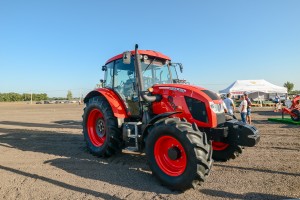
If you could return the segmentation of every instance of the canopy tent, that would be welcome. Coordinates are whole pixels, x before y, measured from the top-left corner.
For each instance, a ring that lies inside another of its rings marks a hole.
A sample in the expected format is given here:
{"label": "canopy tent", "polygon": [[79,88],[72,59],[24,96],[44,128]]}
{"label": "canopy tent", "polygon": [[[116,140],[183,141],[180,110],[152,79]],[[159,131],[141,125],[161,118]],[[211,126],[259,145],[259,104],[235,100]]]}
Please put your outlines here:
{"label": "canopy tent", "polygon": [[234,95],[241,95],[245,92],[249,93],[249,97],[254,98],[262,99],[266,99],[269,98],[269,94],[273,94],[278,93],[279,95],[286,94],[287,94],[287,88],[275,85],[266,81],[266,80],[261,79],[263,80],[238,80],[233,83],[225,89],[218,91],[221,93],[230,93]]}

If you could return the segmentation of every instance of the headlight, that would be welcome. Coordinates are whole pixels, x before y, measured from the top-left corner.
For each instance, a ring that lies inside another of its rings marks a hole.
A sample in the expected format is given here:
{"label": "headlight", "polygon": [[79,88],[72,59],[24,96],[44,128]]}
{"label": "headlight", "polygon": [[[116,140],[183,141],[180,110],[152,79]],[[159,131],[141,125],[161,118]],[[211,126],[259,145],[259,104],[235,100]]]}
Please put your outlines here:
{"label": "headlight", "polygon": [[209,102],[210,106],[210,108],[214,111],[212,112],[219,113],[223,113],[224,112],[224,108],[223,108],[222,104],[216,104],[213,102]]}

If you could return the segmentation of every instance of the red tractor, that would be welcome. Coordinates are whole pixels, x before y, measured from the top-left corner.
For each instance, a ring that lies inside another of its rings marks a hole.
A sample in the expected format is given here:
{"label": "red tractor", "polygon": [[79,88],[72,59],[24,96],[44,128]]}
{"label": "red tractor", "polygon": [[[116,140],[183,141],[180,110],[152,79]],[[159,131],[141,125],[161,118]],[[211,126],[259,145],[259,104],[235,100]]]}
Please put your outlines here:
{"label": "red tractor", "polygon": [[286,100],[286,105],[289,107],[287,108],[283,108],[282,113],[282,118],[284,113],[285,113],[290,115],[292,120],[295,121],[300,121],[300,95],[298,95],[292,100],[291,105],[287,105],[288,104]]}
{"label": "red tractor", "polygon": [[182,65],[178,63],[172,63],[169,57],[158,52],[147,50],[138,50],[137,44],[135,50],[125,52],[108,60],[102,69],[105,73],[105,78],[101,81],[104,87],[90,92],[84,99],[86,105],[83,116],[83,133],[89,151],[96,156],[109,157],[119,152],[124,148],[136,151],[145,151],[149,161],[149,165],[153,173],[163,184],[173,189],[184,190],[193,186],[204,180],[211,170],[213,159],[225,161],[236,156],[242,152],[242,146],[252,147],[256,145],[260,138],[258,130],[253,126],[234,120],[226,121],[221,100],[217,94],[206,89],[182,83],[178,78],[176,68],[182,70]]}

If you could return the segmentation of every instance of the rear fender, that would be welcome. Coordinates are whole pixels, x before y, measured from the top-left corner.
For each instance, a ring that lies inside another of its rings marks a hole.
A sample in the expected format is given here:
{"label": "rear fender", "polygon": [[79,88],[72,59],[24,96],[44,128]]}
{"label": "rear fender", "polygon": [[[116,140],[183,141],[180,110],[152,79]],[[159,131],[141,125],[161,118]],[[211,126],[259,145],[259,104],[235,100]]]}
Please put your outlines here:
{"label": "rear fender", "polygon": [[87,103],[90,98],[97,96],[104,96],[107,100],[111,107],[115,117],[119,119],[117,120],[121,119],[128,118],[127,112],[126,111],[126,107],[123,101],[113,90],[106,88],[99,88],[95,90],[88,93],[84,99],[84,103]]}

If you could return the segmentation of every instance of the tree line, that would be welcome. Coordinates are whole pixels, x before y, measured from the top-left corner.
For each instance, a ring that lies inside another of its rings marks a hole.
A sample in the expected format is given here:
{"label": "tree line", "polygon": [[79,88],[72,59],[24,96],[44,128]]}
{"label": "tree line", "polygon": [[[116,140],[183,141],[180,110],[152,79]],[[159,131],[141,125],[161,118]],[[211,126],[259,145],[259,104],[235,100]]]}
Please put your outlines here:
{"label": "tree line", "polygon": [[298,90],[293,90],[294,86],[294,83],[288,81],[286,82],[285,82],[283,86],[287,88],[288,94],[293,95],[295,95],[300,94],[300,91]]}
{"label": "tree line", "polygon": [[[25,101],[31,101],[31,94],[29,93],[25,93],[21,94],[12,92],[10,93],[0,93],[0,102],[6,102]],[[68,90],[67,97],[65,98],[60,97],[56,97],[48,98],[47,94],[45,93],[33,93],[32,96],[32,101],[52,100],[63,100],[61,99],[69,100],[73,99],[72,91]],[[288,81],[284,83],[284,87],[286,87],[288,91],[288,94],[292,95],[295,94],[300,94],[300,91],[298,90],[293,90],[294,86],[295,85],[291,82]]]}
{"label": "tree line", "polygon": [[[31,94],[29,93],[25,93],[21,94],[10,92],[12,93],[0,93],[0,102],[7,102],[24,101],[31,101]],[[36,101],[47,100],[48,98],[47,94],[46,93],[42,93],[38,94],[34,93],[32,95],[32,101]]]}

